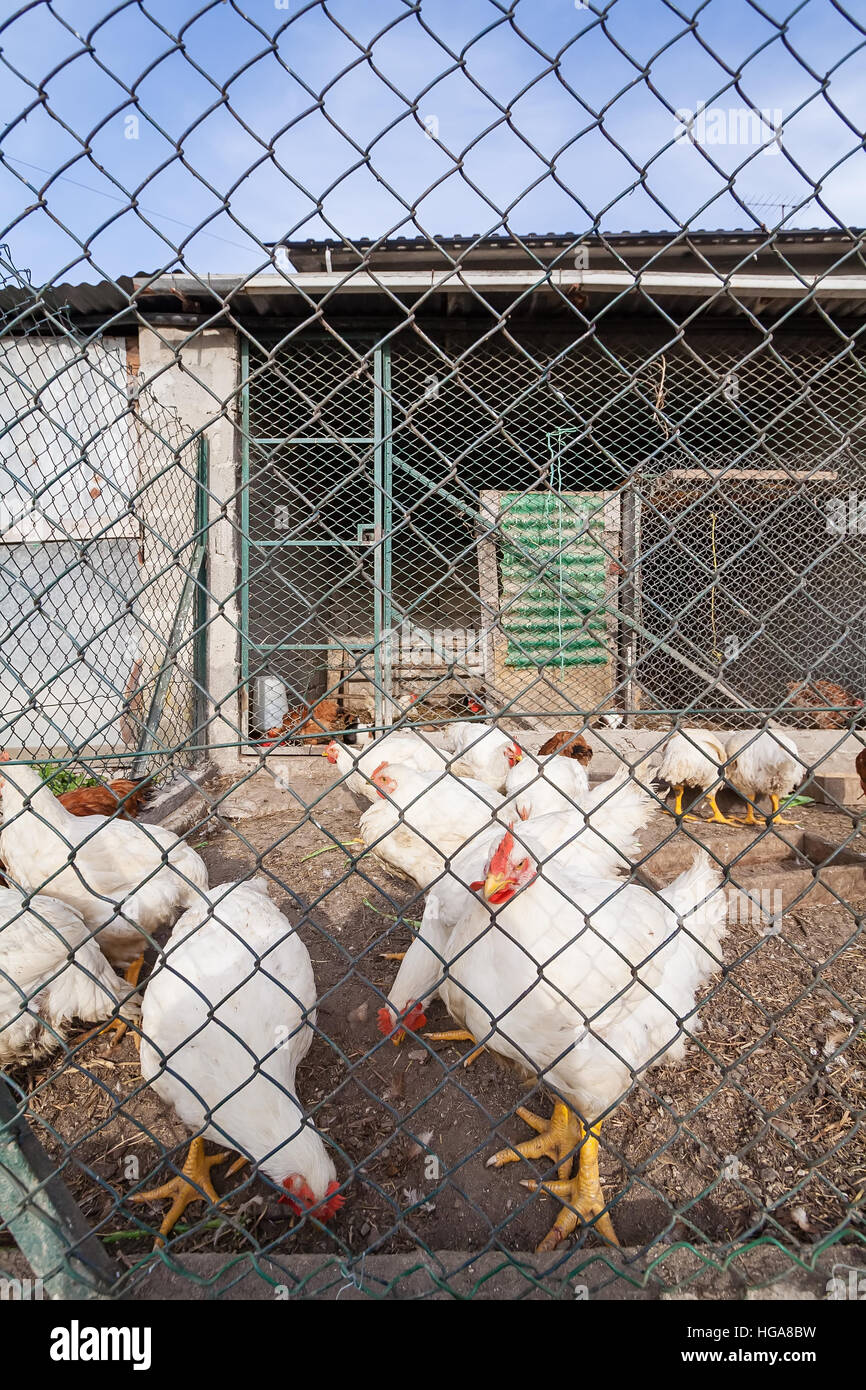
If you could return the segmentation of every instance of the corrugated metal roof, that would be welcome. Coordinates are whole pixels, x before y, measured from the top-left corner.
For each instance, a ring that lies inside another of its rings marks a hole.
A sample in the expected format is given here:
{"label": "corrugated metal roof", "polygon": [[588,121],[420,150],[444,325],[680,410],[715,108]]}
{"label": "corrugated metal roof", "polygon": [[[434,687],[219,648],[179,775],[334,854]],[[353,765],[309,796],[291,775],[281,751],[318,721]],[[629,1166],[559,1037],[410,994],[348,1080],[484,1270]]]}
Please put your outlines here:
{"label": "corrugated metal roof", "polygon": [[836,228],[811,228],[771,233],[758,227],[749,229],[684,231],[676,228],[667,231],[530,233],[517,237],[501,235],[405,236],[378,238],[363,236],[353,240],[324,239],[286,240],[267,244],[284,251],[297,270],[344,267],[364,263],[381,266],[408,263],[440,264],[454,257],[466,263],[497,265],[504,259],[525,264],[535,256],[545,261],[585,246],[591,258],[608,255],[613,248],[620,254],[647,250],[688,257],[693,247],[714,247],[733,256],[754,248],[768,256],[799,249],[826,254],[851,249],[863,240],[863,229],[853,229],[851,235]]}
{"label": "corrugated metal roof", "polygon": [[29,302],[54,310],[65,308],[78,315],[103,315],[109,317],[129,306],[135,291],[135,281],[133,277],[122,276],[116,281],[104,280],[95,284],[86,282],[75,284],[65,282],[47,287],[9,286],[0,289],[0,311],[7,311]]}
{"label": "corrugated metal roof", "polygon": [[[524,237],[488,236],[361,238],[355,243],[311,239],[273,243],[274,269],[254,276],[155,272],[100,282],[51,286],[40,293],[48,308],[62,308],[90,324],[148,320],[193,325],[205,315],[215,322],[225,304],[233,315],[260,319],[308,316],[310,300],[324,300],[330,313],[376,318],[399,312],[391,295],[434,315],[461,302],[460,313],[483,313],[483,300],[529,313],[533,301],[543,302],[550,315],[570,314],[569,296],[589,309],[590,316],[609,304],[618,315],[653,315],[655,295],[663,296],[665,312],[686,315],[700,305],[702,315],[729,317],[767,309],[803,306],[803,312],[816,312],[808,296],[813,291],[830,314],[866,315],[864,231],[812,228],[769,234],[756,229],[728,231],[528,234]],[[8,311],[38,292],[20,284],[0,290],[0,311]]]}
{"label": "corrugated metal roof", "polygon": [[[500,234],[462,233],[388,237],[382,238],[362,235],[351,242],[332,238],[281,239],[263,243],[268,246],[283,246],[301,248],[342,248],[379,246],[389,248],[458,245],[504,246],[542,242],[567,246],[579,242],[606,242],[611,244],[650,241],[660,244],[677,239],[706,240],[735,243],[748,239],[764,241],[771,235],[774,240],[793,242],[809,239],[850,241],[846,233],[836,228],[822,227],[782,230],[772,233],[761,227],[727,229],[688,229],[674,228],[667,230],[646,229],[624,232],[531,232],[514,236]],[[864,228],[852,228],[853,235],[862,237]]]}

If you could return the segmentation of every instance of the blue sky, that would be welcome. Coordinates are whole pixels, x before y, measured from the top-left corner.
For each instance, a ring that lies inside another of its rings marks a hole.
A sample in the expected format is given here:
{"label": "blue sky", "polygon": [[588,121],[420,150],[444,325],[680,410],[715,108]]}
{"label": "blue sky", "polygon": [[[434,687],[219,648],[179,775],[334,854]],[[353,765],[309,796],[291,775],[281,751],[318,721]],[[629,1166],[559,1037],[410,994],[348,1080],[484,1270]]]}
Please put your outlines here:
{"label": "blue sky", "polygon": [[[866,224],[866,81],[866,0],[677,0],[589,0],[424,0],[141,0],[58,0],[17,5],[0,0],[0,238],[37,281],[89,280],[163,268],[250,273],[266,263],[259,243],[282,237],[568,231],[722,227]],[[779,143],[737,118],[750,104],[784,124]],[[672,112],[697,110],[702,102],[708,110],[690,142]],[[731,175],[744,210],[726,188]],[[808,198],[818,184],[823,204]]]}

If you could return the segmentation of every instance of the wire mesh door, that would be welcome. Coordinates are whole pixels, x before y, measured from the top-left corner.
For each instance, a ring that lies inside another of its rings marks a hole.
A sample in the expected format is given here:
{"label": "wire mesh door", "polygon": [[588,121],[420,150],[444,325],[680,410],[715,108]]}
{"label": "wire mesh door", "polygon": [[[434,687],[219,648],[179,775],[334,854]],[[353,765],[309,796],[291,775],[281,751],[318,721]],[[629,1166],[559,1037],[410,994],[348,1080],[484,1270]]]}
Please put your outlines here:
{"label": "wire mesh door", "polygon": [[249,732],[255,738],[266,734],[298,705],[310,711],[321,699],[336,699],[367,725],[389,723],[388,643],[383,638],[388,619],[390,562],[389,493],[389,452],[384,443],[390,411],[386,387],[388,349],[378,346],[367,354],[332,340],[303,340],[268,357],[244,348],[244,424],[242,558],[245,674],[252,691]]}

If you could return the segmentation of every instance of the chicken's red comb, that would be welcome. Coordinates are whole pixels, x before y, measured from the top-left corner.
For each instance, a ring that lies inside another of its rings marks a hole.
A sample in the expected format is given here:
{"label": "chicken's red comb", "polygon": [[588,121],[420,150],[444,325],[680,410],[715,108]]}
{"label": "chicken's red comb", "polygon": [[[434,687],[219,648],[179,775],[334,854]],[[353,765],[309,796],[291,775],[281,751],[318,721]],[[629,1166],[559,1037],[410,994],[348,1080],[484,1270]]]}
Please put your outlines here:
{"label": "chicken's red comb", "polygon": [[309,1214],[324,1222],[330,1219],[346,1202],[346,1197],[338,1192],[339,1183],[334,1179],[327,1187],[325,1197],[320,1203],[316,1203],[309,1185],[304,1180],[298,1181],[297,1175],[291,1175],[282,1182],[287,1191],[278,1198],[279,1203],[289,1205],[297,1216]]}
{"label": "chicken's red comb", "polygon": [[299,1178],[299,1175],[293,1174],[283,1179],[282,1186],[287,1189],[287,1194],[281,1194],[277,1203],[289,1205],[297,1216],[301,1216],[305,1209],[305,1202],[308,1206],[314,1200],[312,1191],[306,1182]]}
{"label": "chicken's red comb", "polygon": [[377,777],[388,767],[388,760],[386,759],[376,767],[371,776],[373,781],[375,782]]}
{"label": "chicken's red comb", "polygon": [[415,1031],[425,1025],[427,1021],[422,1005],[417,1001],[413,1001],[398,1018],[396,1022],[392,1022],[390,1010],[383,1006],[378,1012],[378,1026],[383,1035],[388,1036],[394,1034],[392,1040],[396,1046],[403,1040],[406,1031]]}
{"label": "chicken's red comb", "polygon": [[414,1031],[426,1025],[427,1019],[422,1004],[416,1000],[407,1011],[405,1016],[402,1021],[404,1028],[410,1031]]}
{"label": "chicken's red comb", "polygon": [[321,1221],[326,1222],[340,1210],[345,1204],[347,1199],[345,1195],[338,1192],[339,1183],[335,1180],[328,1185],[326,1192],[326,1200],[311,1210],[311,1214]]}
{"label": "chicken's red comb", "polygon": [[504,836],[493,855],[490,866],[491,872],[500,872],[508,866],[514,849],[515,843],[513,835],[509,829]]}

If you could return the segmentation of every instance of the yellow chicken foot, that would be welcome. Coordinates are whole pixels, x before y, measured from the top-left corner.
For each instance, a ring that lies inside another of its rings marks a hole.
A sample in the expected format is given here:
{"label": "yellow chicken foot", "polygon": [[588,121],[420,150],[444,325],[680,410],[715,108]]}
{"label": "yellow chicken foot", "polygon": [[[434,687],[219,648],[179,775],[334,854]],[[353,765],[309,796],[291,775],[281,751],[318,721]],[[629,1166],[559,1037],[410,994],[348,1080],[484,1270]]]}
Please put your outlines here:
{"label": "yellow chicken foot", "polygon": [[406,954],[405,950],[402,952],[395,952],[381,953],[380,958],[388,960],[393,960],[402,961]]}
{"label": "yellow chicken foot", "polygon": [[571,1174],[573,1155],[582,1137],[582,1128],[577,1118],[564,1103],[557,1101],[554,1105],[552,1117],[548,1121],[523,1107],[518,1107],[516,1112],[537,1134],[536,1138],[524,1141],[499,1151],[487,1160],[487,1166],[499,1168],[508,1163],[517,1161],[522,1157],[533,1161],[545,1156],[557,1162],[560,1181],[567,1181]]}
{"label": "yellow chicken foot", "polygon": [[771,795],[772,811],[772,824],[796,825],[798,823],[782,817],[778,815],[781,799],[778,795]]}
{"label": "yellow chicken foot", "polygon": [[720,823],[728,825],[739,825],[739,821],[724,816],[719,810],[716,801],[715,794],[709,793],[706,797],[707,802],[712,812],[711,817],[704,823]]}
{"label": "yellow chicken foot", "polygon": [[532,1191],[542,1190],[559,1198],[565,1203],[551,1230],[537,1248],[538,1253],[555,1250],[562,1240],[575,1230],[579,1221],[592,1225],[596,1232],[614,1245],[619,1245],[606,1205],[600,1182],[598,1166],[598,1138],[600,1124],[590,1129],[579,1152],[579,1167],[577,1177],[567,1180],[540,1182],[533,1180],[522,1180],[522,1185]]}
{"label": "yellow chicken foot", "polygon": [[[104,1033],[113,1033],[114,1037],[108,1049],[109,1053],[114,1050],[128,1030],[129,1024],[119,1017],[106,1024],[100,1024],[73,1039],[75,1044],[79,1046]],[[124,977],[127,983],[133,986],[137,985],[140,973],[144,963],[144,952],[127,968]],[[136,1049],[140,1051],[140,1034],[135,1034]]]}
{"label": "yellow chicken foot", "polygon": [[[115,1019],[111,1024],[107,1025],[105,1031],[115,1033],[109,1048],[109,1052],[114,1050],[128,1030],[128,1023],[121,1019]],[[127,969],[124,976],[126,982],[132,986],[137,986],[144,963],[144,953],[142,952],[130,965]],[[137,1051],[140,1047],[140,1035],[136,1035],[135,1040]]]}
{"label": "yellow chicken foot", "polygon": [[675,792],[675,807],[672,809],[663,804],[661,809],[667,813],[678,819],[695,821],[701,818],[689,813],[682,813],[682,805],[684,790],[684,785],[679,785],[673,788]]}
{"label": "yellow chicken foot", "polygon": [[[172,1204],[163,1221],[153,1249],[160,1248],[189,1204],[206,1198],[217,1207],[222,1204],[210,1178],[211,1168],[224,1162],[228,1156],[225,1152],[206,1157],[204,1150],[204,1140],[200,1137],[192,1141],[181,1174],[159,1187],[129,1197],[128,1201],[136,1204],[165,1199],[171,1199]],[[231,1171],[241,1165],[237,1160]]]}
{"label": "yellow chicken foot", "polygon": [[[472,1034],[466,1030],[459,1029],[439,1032],[424,1032],[423,1037],[435,1041],[453,1042],[468,1041],[475,1044],[476,1040]],[[484,1045],[477,1045],[463,1060],[463,1068],[468,1067],[484,1050]]]}
{"label": "yellow chicken foot", "polygon": [[755,809],[753,805],[749,803],[746,817],[738,817],[734,818],[739,825],[744,826],[762,826],[766,824],[765,818],[755,816]]}

